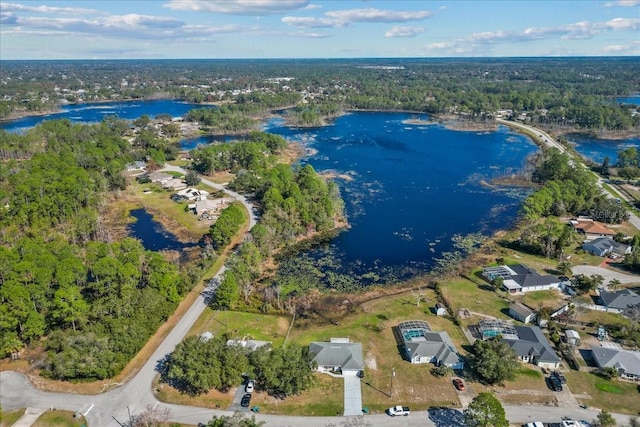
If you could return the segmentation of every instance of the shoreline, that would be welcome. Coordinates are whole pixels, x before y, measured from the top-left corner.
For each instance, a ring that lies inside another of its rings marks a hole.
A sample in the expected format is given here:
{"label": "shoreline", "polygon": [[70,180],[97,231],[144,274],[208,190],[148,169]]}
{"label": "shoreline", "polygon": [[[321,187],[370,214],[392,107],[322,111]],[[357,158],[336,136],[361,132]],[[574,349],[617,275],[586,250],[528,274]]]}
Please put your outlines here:
{"label": "shoreline", "polygon": [[[366,109],[348,108],[335,115],[321,118],[322,123],[318,125],[296,125],[285,122],[286,127],[306,128],[330,126],[335,119],[354,112],[397,113],[427,115],[434,119],[407,119],[404,123],[412,125],[440,125],[450,130],[457,131],[496,131],[499,125],[493,118],[489,121],[481,122],[469,120],[457,115],[446,114],[438,115],[423,111],[396,109]],[[56,109],[34,112],[12,112],[8,117],[0,118],[0,125],[29,117],[37,117],[60,113],[64,106],[101,104],[122,102],[173,101],[191,105],[195,108],[201,106],[221,105],[231,103],[227,101],[220,101],[197,103],[191,103],[176,97],[151,97],[145,98],[129,98],[114,100],[106,100],[60,103]],[[543,127],[536,126],[548,133],[552,132],[566,137],[573,134],[606,141],[616,141],[634,138],[640,138],[640,130],[625,130],[621,131],[613,130],[600,131],[587,129]],[[260,121],[270,117],[279,116],[274,112],[294,108],[294,106],[287,106],[269,110],[269,113],[257,116]],[[215,135],[225,135],[228,133],[206,132]],[[240,131],[239,134],[247,133],[251,130]]]}

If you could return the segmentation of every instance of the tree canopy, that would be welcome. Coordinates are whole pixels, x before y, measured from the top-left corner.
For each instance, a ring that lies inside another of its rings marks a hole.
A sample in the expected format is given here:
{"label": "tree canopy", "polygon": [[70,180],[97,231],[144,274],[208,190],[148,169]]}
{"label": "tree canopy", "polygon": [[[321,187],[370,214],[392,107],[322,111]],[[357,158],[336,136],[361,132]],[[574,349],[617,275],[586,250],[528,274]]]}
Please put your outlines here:
{"label": "tree canopy", "polygon": [[507,380],[514,379],[515,371],[519,366],[519,362],[517,356],[507,343],[498,338],[486,340],[476,340],[473,349],[474,354],[471,365],[473,370],[477,373],[480,379],[487,384],[500,384]]}
{"label": "tree canopy", "polygon": [[506,417],[505,411],[500,402],[492,392],[481,392],[476,396],[464,411],[465,422],[468,427],[508,427],[509,423]]}

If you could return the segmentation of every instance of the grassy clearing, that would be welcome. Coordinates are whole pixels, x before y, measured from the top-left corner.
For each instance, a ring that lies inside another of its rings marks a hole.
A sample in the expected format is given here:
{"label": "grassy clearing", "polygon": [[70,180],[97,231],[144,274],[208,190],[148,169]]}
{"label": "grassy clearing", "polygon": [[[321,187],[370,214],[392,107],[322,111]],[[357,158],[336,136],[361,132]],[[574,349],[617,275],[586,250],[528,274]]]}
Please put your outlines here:
{"label": "grassy clearing", "polygon": [[324,416],[341,415],[343,412],[343,379],[330,377],[329,375],[319,373],[315,375],[313,388],[304,392],[299,395],[290,397],[284,400],[280,400],[270,396],[265,393],[254,393],[252,404],[260,407],[260,411],[266,413],[275,413],[289,415],[300,414],[302,409],[304,409],[304,414],[310,416]]}
{"label": "grassy clearing", "polygon": [[271,341],[274,346],[282,346],[289,325],[290,319],[282,316],[272,316],[253,313],[249,313],[228,311],[215,311],[207,307],[203,313],[190,330],[188,335],[198,335],[206,331],[210,332],[216,336],[227,333],[234,339],[243,339],[241,338],[260,340]]}
{"label": "grassy clearing", "polygon": [[505,319],[509,318],[508,313],[509,301],[490,289],[488,285],[481,285],[466,279],[460,278],[446,282],[441,285],[443,295],[451,304],[454,310],[466,308],[472,312],[476,312],[498,318]]}
{"label": "grassy clearing", "polygon": [[226,393],[221,393],[214,389],[204,394],[197,396],[191,396],[184,394],[168,385],[160,382],[157,378],[153,383],[154,393],[157,399],[164,402],[169,402],[181,405],[189,405],[215,409],[226,409],[232,402],[235,391],[235,388]]}
{"label": "grassy clearing", "polygon": [[2,423],[0,423],[0,427],[9,427],[13,425],[20,418],[24,415],[26,408],[22,408],[16,410],[4,412],[2,414]]}
{"label": "grassy clearing", "polygon": [[562,297],[560,290],[549,290],[547,291],[538,291],[528,292],[513,299],[520,302],[534,309],[538,309],[542,307],[558,308],[566,303]]}
{"label": "grassy clearing", "polygon": [[587,399],[582,402],[591,407],[606,410],[611,412],[615,412],[636,415],[640,410],[640,384],[618,380],[607,380],[592,373],[588,373],[571,371],[566,373],[567,380],[573,394],[586,394],[591,396],[591,399]]}
{"label": "grassy clearing", "polygon": [[87,424],[85,417],[75,418],[73,412],[69,411],[53,410],[55,411],[48,411],[41,415],[32,426],[35,427],[73,427],[86,426]]}

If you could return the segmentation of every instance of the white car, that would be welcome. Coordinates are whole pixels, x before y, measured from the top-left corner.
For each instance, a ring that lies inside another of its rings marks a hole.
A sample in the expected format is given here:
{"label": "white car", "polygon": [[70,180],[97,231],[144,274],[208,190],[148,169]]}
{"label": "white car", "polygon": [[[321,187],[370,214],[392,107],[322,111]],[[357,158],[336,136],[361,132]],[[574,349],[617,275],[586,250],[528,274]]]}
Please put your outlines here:
{"label": "white car", "polygon": [[245,392],[247,393],[251,393],[254,391],[255,385],[255,381],[253,380],[249,380],[246,385],[245,388]]}

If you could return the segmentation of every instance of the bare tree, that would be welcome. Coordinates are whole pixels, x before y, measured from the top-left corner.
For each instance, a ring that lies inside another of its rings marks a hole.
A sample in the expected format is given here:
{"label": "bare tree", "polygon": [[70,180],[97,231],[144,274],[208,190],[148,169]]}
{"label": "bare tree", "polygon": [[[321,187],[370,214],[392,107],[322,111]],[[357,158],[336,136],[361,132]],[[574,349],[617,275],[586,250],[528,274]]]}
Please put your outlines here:
{"label": "bare tree", "polygon": [[170,417],[170,410],[167,408],[158,408],[157,406],[147,405],[145,411],[131,417],[130,427],[158,427],[165,426]]}

